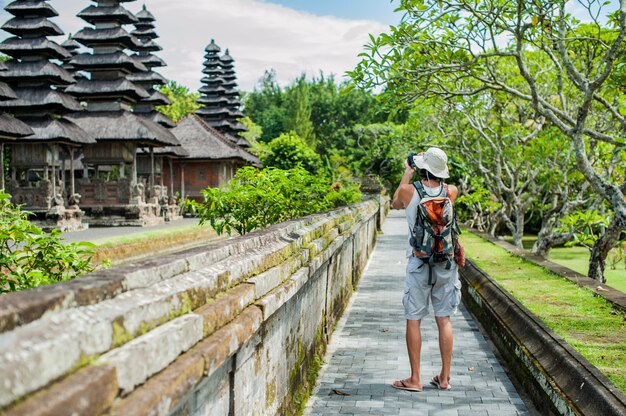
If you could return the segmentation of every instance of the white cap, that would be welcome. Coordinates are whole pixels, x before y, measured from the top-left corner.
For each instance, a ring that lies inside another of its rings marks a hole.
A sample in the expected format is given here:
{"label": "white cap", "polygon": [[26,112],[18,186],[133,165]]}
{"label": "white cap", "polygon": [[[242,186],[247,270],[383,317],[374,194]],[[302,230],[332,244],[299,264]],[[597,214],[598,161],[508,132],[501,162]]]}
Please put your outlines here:
{"label": "white cap", "polygon": [[413,157],[413,161],[418,169],[425,169],[436,177],[444,179],[449,177],[449,173],[447,165],[447,156],[444,151],[439,148],[431,147],[425,152],[419,153]]}

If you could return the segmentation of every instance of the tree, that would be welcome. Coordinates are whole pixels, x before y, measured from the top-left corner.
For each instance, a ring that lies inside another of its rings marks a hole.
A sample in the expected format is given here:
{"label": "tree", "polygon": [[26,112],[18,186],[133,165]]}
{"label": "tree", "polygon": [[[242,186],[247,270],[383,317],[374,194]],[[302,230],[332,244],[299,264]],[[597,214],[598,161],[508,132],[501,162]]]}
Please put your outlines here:
{"label": "tree", "polygon": [[276,80],[276,73],[273,69],[265,72],[262,78],[257,84],[252,92],[243,95],[244,113],[262,129],[262,134],[259,139],[262,142],[267,143],[281,134],[285,132],[284,126],[287,113],[284,103],[284,99],[283,92],[278,84]]}
{"label": "tree", "polygon": [[[592,152],[597,143],[610,147],[613,154],[608,171],[614,172],[615,163],[626,163],[624,132],[626,117],[622,116],[626,103],[619,89],[614,88],[624,74],[624,39],[626,35],[626,0],[621,0],[619,9],[606,24],[597,17],[605,15],[607,3],[596,1],[511,1],[499,0],[486,2],[402,0],[400,8],[406,12],[406,17],[399,26],[373,40],[361,62],[351,74],[354,80],[365,87],[386,83],[385,99],[389,102],[408,104],[422,97],[480,96],[485,90],[498,91],[532,106],[535,121],[544,118],[546,123],[557,128],[567,137],[576,157],[576,165],[597,195],[608,203],[614,214],[608,229],[597,241],[590,259],[589,276],[604,281],[603,271],[608,250],[615,245],[622,230],[626,229],[626,183],[622,174],[605,175],[606,170],[594,165]],[[568,12],[574,3],[587,13],[588,22],[584,25]],[[504,75],[498,68],[507,63],[514,69],[513,77]]]}
{"label": "tree", "polygon": [[318,172],[322,166],[322,161],[319,155],[307,145],[303,138],[292,132],[283,134],[271,141],[266,147],[265,151],[261,152],[260,157],[263,164],[268,167],[273,167],[286,170],[300,166],[309,172],[314,174]]}
{"label": "tree", "polygon": [[157,106],[157,110],[167,116],[175,122],[179,121],[183,118],[199,109],[200,107],[196,100],[200,97],[200,94],[190,92],[188,88],[174,81],[170,81],[159,89],[165,95],[172,101],[172,104],[167,106]]}
{"label": "tree", "polygon": [[298,78],[294,84],[285,91],[287,108],[286,110],[287,116],[284,121],[284,129],[288,132],[293,132],[303,139],[311,148],[315,148],[316,138],[314,128],[311,118],[312,111],[309,99],[309,87],[305,80],[304,74]]}

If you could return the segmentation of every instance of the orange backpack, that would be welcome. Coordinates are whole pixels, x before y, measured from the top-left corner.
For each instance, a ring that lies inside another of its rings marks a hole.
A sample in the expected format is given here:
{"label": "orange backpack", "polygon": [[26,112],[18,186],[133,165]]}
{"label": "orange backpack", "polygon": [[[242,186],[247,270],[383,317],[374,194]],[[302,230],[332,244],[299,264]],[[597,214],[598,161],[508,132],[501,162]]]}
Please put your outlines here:
{"label": "orange backpack", "polygon": [[461,232],[458,226],[452,201],[448,198],[448,186],[444,183],[438,195],[432,196],[427,194],[422,183],[418,181],[413,184],[420,197],[420,201],[417,208],[416,222],[413,228],[410,243],[414,251],[414,255],[429,264],[429,284],[434,286],[437,277],[432,275],[432,268],[435,263],[446,262],[446,269],[450,269],[452,258],[463,268],[464,260],[463,250],[458,241],[458,236]]}

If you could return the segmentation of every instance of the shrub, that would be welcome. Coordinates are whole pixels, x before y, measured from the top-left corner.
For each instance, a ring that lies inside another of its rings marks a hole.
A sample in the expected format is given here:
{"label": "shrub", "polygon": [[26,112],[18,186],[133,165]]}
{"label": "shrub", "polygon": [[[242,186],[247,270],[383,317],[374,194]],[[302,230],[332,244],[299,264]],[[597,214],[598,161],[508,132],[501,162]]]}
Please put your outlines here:
{"label": "shrub", "polygon": [[91,263],[93,243],[74,243],[65,245],[61,242],[60,231],[54,230],[48,234],[28,220],[29,212],[24,211],[10,202],[10,196],[0,190],[0,293],[4,293],[32,288],[42,285],[71,279],[93,270]]}
{"label": "shrub", "polygon": [[233,229],[242,235],[256,229],[264,228],[270,225],[355,202],[361,199],[361,195],[357,185],[342,186],[337,184],[331,185],[330,181],[322,177],[313,175],[299,165],[293,169],[285,170],[270,167],[260,170],[250,167],[241,168],[232,180],[219,188],[208,188],[202,191],[204,200],[201,204],[190,200],[185,203],[199,215],[202,224],[208,222],[219,235],[225,232],[230,235]]}
{"label": "shrub", "polygon": [[322,165],[321,157],[312,149],[307,144],[304,139],[292,132],[285,133],[274,139],[267,145],[266,150],[260,156],[262,162],[265,166],[288,170],[300,166],[309,172],[316,173],[321,169]]}

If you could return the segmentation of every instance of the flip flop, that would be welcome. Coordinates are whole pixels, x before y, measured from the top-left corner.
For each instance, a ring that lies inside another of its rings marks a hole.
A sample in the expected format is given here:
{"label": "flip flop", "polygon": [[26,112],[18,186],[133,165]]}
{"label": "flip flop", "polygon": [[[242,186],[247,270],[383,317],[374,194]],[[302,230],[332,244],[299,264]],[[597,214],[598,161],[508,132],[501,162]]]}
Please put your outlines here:
{"label": "flip flop", "polygon": [[440,390],[451,390],[452,387],[449,383],[447,387],[443,388],[441,387],[438,376],[434,376],[431,380],[431,384],[432,384],[438,388]]}
{"label": "flip flop", "polygon": [[422,389],[415,387],[411,387],[406,385],[403,380],[398,380],[397,382],[398,382],[402,385],[400,386],[399,386],[395,384],[396,382],[392,383],[391,386],[397,389],[409,391],[414,392],[420,392],[423,390]]}

